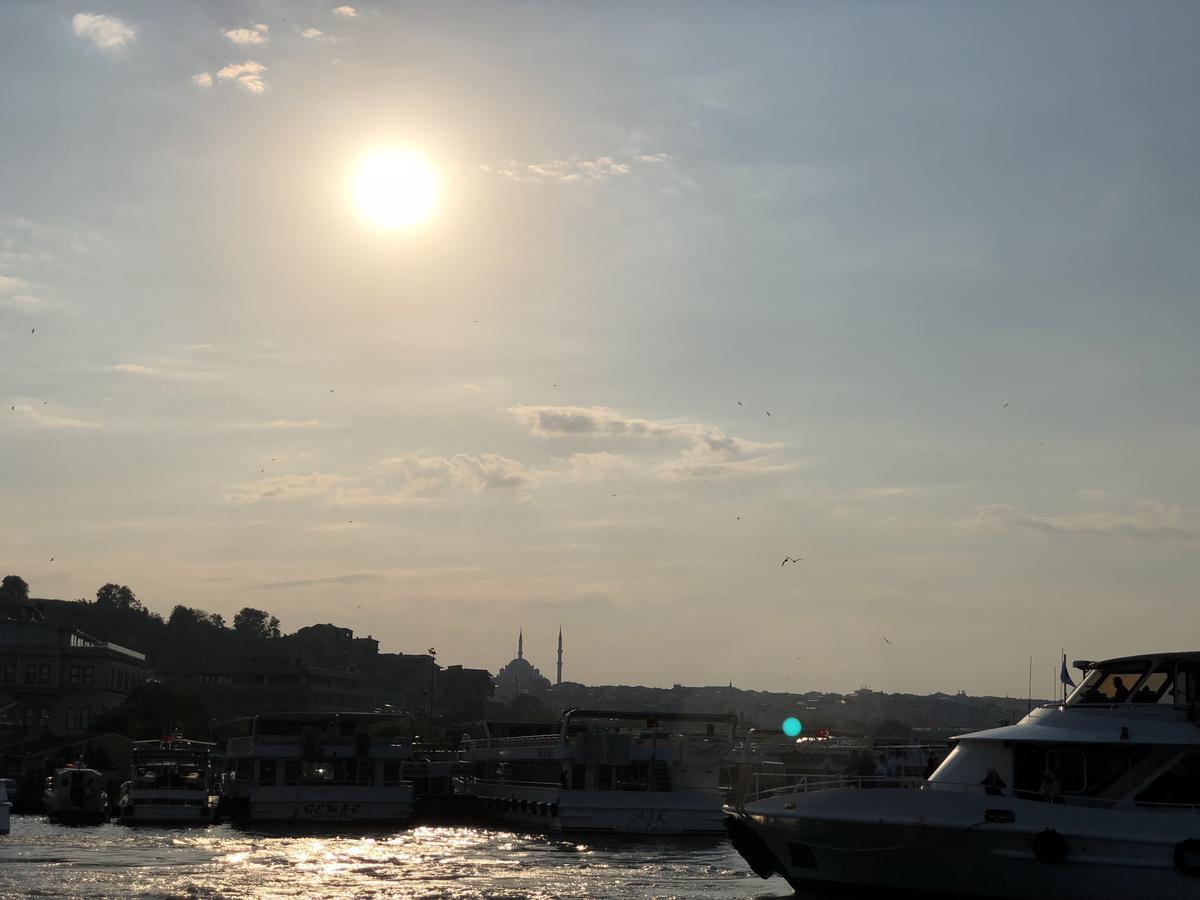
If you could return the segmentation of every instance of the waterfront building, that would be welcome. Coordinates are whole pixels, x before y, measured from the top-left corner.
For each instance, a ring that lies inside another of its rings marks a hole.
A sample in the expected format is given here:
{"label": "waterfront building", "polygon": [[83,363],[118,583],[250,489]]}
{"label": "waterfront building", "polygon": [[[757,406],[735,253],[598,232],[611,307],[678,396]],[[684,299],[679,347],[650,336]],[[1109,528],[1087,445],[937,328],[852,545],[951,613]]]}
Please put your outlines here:
{"label": "waterfront building", "polygon": [[21,739],[39,734],[70,735],[86,733],[96,716],[121,704],[130,691],[147,679],[145,655],[110,642],[101,641],[78,629],[23,618],[0,620],[0,710],[17,728],[12,738]]}

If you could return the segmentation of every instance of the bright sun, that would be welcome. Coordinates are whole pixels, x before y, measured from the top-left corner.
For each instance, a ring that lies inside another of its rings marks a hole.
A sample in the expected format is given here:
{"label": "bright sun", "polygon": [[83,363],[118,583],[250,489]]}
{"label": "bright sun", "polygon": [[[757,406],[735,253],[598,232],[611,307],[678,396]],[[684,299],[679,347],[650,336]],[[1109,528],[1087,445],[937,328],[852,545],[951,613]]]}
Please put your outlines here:
{"label": "bright sun", "polygon": [[389,229],[410,229],[422,224],[432,214],[437,198],[437,177],[429,165],[420,157],[411,151],[394,149],[375,151],[363,159],[356,168],[353,187],[354,199],[360,213],[377,226]]}

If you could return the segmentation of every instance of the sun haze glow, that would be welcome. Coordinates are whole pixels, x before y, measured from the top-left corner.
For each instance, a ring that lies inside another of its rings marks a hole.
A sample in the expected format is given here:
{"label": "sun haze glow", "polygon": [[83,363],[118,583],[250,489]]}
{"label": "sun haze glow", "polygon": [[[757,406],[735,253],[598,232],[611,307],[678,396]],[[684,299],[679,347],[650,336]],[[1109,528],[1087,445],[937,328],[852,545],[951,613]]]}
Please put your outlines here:
{"label": "sun haze glow", "polygon": [[387,149],[374,152],[360,161],[355,170],[353,189],[355,203],[360,213],[377,226],[389,229],[411,229],[425,222],[432,214],[437,198],[437,178],[432,168],[418,155],[408,150]]}

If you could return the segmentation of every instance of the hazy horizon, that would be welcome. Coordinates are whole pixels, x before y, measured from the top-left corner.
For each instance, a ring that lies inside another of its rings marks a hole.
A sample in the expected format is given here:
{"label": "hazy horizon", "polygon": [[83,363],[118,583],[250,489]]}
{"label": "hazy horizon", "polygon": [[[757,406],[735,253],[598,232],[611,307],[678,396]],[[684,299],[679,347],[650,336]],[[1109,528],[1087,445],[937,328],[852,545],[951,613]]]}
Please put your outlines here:
{"label": "hazy horizon", "polygon": [[[159,614],[180,603],[231,617],[245,605],[271,610],[286,630],[331,621],[405,653],[437,647],[439,661],[499,669],[523,627],[527,658],[551,672],[558,626],[566,637],[566,678],[587,683],[724,684],[783,691],[876,689],[1023,696],[1032,654],[1035,695],[1048,689],[1061,652],[1090,659],[1198,645],[1185,628],[1200,570],[1198,375],[1200,170],[1195,5],[960,4],[359,4],[258,2],[72,4],[15,0],[0,7],[0,409],[0,573],[25,577],[35,597],[90,598],[105,581],[127,584]],[[382,228],[353,196],[363,159],[382,148],[414,153],[431,169],[437,197],[413,227]]]}

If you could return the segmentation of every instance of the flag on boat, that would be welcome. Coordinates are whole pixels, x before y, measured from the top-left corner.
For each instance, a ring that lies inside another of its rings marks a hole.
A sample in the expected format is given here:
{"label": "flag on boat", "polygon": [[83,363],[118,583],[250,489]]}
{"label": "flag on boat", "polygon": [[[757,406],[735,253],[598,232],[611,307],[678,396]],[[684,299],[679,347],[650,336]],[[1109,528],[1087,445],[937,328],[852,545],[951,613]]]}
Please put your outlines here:
{"label": "flag on boat", "polygon": [[1066,661],[1066,655],[1064,652],[1062,659],[1062,663],[1060,675],[1060,682],[1064,685],[1076,686],[1069,674]]}

